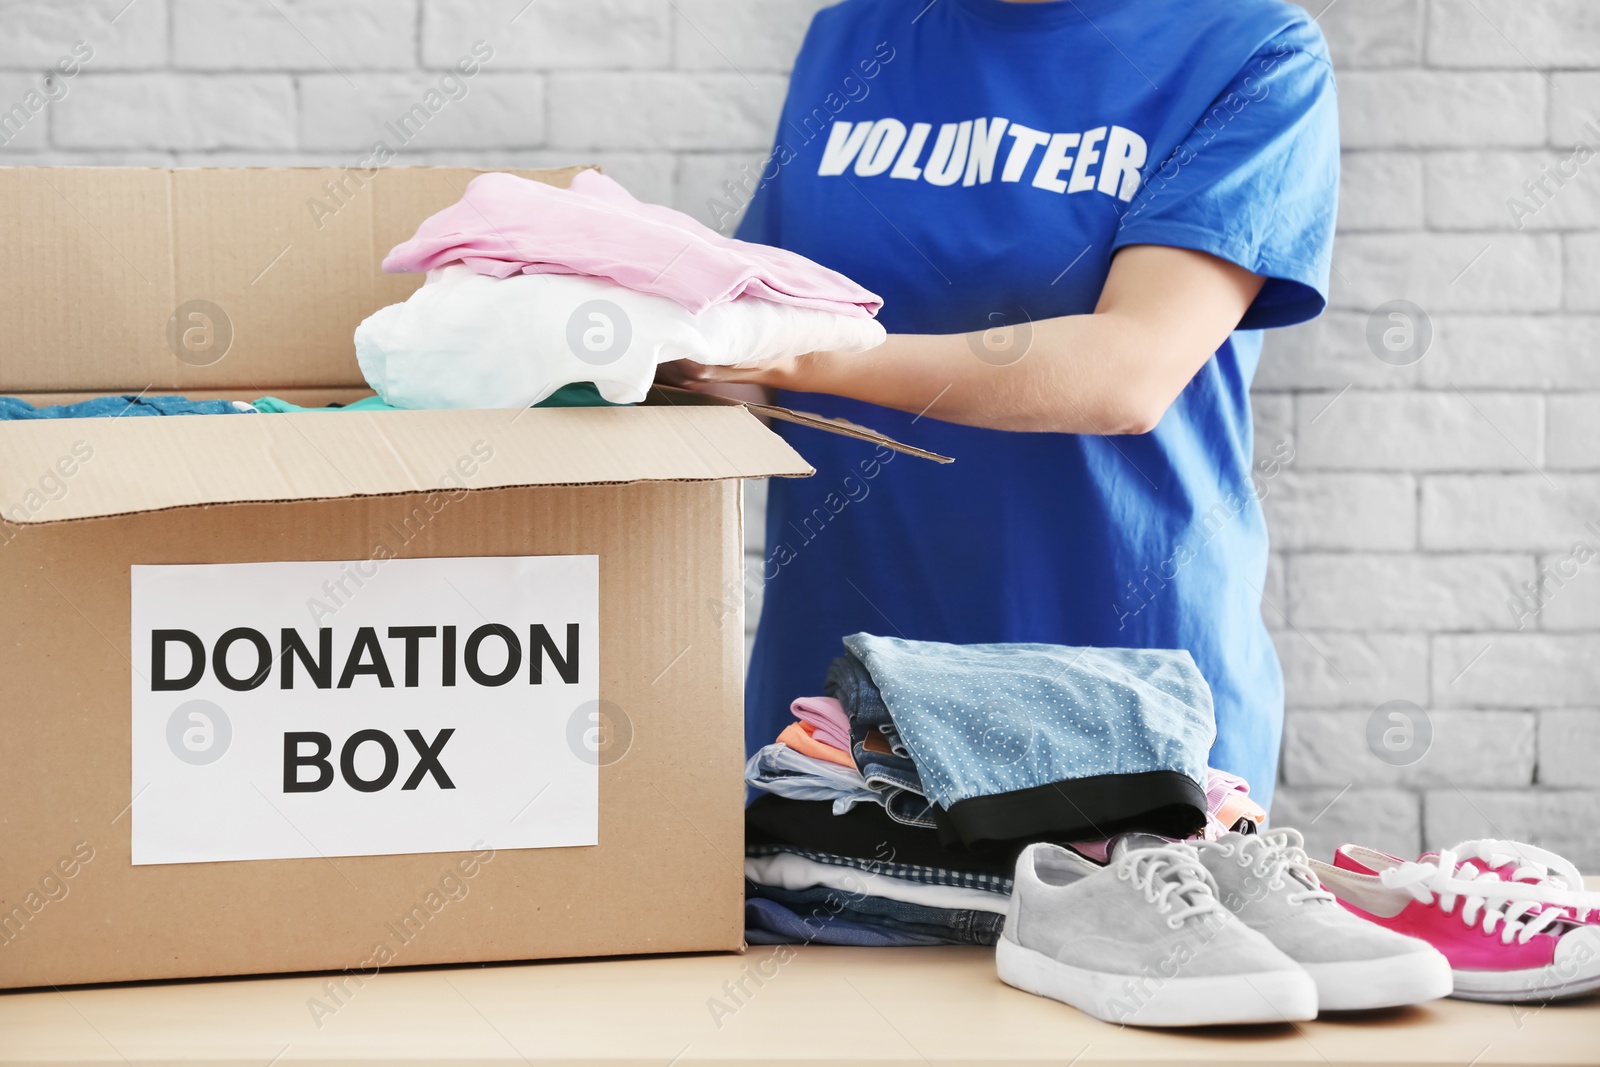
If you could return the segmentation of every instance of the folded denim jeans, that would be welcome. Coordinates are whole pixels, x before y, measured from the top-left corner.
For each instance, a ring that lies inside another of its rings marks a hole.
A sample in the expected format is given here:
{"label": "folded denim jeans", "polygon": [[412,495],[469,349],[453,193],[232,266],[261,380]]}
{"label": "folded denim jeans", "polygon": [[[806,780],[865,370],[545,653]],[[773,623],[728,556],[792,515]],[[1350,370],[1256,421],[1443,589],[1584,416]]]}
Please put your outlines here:
{"label": "folded denim jeans", "polygon": [[819,944],[864,947],[893,947],[938,945],[948,943],[941,937],[904,931],[890,926],[860,923],[843,918],[824,907],[817,906],[797,912],[776,901],[757,897],[746,900],[745,908],[745,940],[752,945]]}
{"label": "folded denim jeans", "polygon": [[[850,721],[852,755],[867,785],[881,793],[885,809],[893,820],[906,825],[932,828],[936,825],[931,806],[924,793],[916,764],[908,754],[903,742],[870,674],[857,658],[848,654],[834,660],[829,668],[824,688],[825,694],[839,701]],[[868,740],[875,735],[881,744],[868,748]]]}
{"label": "folded denim jeans", "polygon": [[932,804],[920,793],[906,788],[885,788],[880,790],[881,802],[890,818],[906,826],[936,830],[938,823]]}
{"label": "folded denim jeans", "polygon": [[896,727],[888,709],[866,667],[855,656],[847,654],[836,658],[830,665],[824,685],[824,694],[839,701],[850,722],[852,753],[862,774],[871,783],[876,777],[891,785],[922,792],[917,766],[908,755],[896,754],[886,741],[883,746],[887,751],[865,748],[869,735]]}
{"label": "folded denim jeans", "polygon": [[746,899],[757,898],[773,900],[801,915],[832,915],[849,922],[935,938],[946,944],[995,945],[1005,922],[1005,915],[987,911],[935,908],[823,887],[795,890],[763,885],[746,880]]}

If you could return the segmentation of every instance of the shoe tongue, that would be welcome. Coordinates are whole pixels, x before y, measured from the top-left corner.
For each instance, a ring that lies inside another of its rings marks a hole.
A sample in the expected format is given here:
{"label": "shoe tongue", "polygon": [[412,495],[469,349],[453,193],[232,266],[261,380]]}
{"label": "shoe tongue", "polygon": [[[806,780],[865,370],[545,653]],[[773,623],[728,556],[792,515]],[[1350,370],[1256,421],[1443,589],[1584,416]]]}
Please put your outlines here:
{"label": "shoe tongue", "polygon": [[1112,860],[1118,859],[1130,852],[1143,849],[1163,847],[1170,845],[1172,841],[1157,835],[1140,832],[1122,834],[1114,842],[1110,854]]}

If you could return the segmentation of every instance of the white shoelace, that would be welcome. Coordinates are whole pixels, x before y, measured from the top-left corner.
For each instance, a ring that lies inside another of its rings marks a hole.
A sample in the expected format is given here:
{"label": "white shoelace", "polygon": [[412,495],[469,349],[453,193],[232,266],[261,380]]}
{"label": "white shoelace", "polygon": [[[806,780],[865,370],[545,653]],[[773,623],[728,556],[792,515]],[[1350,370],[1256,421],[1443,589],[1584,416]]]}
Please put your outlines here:
{"label": "white shoelace", "polygon": [[1170,927],[1175,929],[1188,919],[1225,910],[1216,896],[1215,883],[1190,846],[1171,846],[1131,849],[1115,861],[1116,877],[1127,880],[1164,914]]}
{"label": "white shoelace", "polygon": [[1437,895],[1441,911],[1449,915],[1461,901],[1459,913],[1464,925],[1480,927],[1485,934],[1494,934],[1498,926],[1503,944],[1510,944],[1514,937],[1520,945],[1563,920],[1563,913],[1555,908],[1541,910],[1543,904],[1553,902],[1534,899],[1528,894],[1539,891],[1540,887],[1502,881],[1497,873],[1459,866],[1456,855],[1447,849],[1439,854],[1436,862],[1408,862],[1381,872],[1380,879],[1384,886],[1405,890],[1423,904],[1433,904]]}
{"label": "white shoelace", "polygon": [[1237,851],[1240,865],[1246,867],[1270,889],[1275,891],[1285,889],[1291,879],[1301,887],[1285,897],[1291,905],[1311,901],[1337,901],[1335,895],[1324,888],[1309,863],[1309,858],[1304,849],[1304,837],[1299,831],[1291,828],[1276,828],[1246,837],[1239,843],[1204,842],[1198,847],[1215,850],[1231,858]]}
{"label": "white shoelace", "polygon": [[1583,922],[1600,911],[1600,893],[1587,891],[1581,874],[1573,864],[1560,855],[1538,847],[1518,842],[1494,839],[1481,839],[1464,842],[1451,850],[1459,861],[1476,860],[1492,868],[1500,868],[1514,863],[1510,881],[1552,887],[1573,893],[1576,902],[1569,905],[1576,921]]}

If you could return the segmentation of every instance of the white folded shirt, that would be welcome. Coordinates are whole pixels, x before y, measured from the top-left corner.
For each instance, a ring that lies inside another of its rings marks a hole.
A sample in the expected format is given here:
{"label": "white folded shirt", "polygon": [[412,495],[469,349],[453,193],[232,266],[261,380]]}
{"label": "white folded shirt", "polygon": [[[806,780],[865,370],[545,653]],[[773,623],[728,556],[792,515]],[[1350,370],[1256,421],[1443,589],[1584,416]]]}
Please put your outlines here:
{"label": "white folded shirt", "polygon": [[745,877],[756,884],[791,890],[825,887],[849,894],[872,896],[935,908],[958,910],[974,910],[1005,914],[1010,899],[1009,894],[971,888],[920,883],[856,868],[823,863],[792,853],[779,853],[768,856],[745,857]]}
{"label": "white folded shirt", "polygon": [[521,407],[540,402],[568,383],[593,382],[606,401],[634,404],[644,399],[659,364],[685,358],[712,365],[767,361],[822,350],[860,352],[882,343],[886,333],[877,320],[741,297],[694,314],[670,299],[637,292],[608,281],[584,276],[521,274],[498,280],[457,265],[429,272],[426,283],[405,302],[380,309],[357,326],[355,342],[359,365],[369,384],[386,403],[403,408],[476,408]]}

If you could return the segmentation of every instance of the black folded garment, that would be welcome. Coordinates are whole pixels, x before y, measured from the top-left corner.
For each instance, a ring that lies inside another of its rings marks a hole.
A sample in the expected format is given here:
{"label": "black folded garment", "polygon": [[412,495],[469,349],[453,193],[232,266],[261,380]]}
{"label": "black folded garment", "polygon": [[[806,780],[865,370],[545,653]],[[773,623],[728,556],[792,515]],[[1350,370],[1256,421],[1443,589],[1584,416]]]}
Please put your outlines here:
{"label": "black folded garment", "polygon": [[1133,831],[1180,839],[1200,834],[1205,827],[1206,795],[1197,783],[1182,773],[1164,770],[1129,774],[1111,774],[1060,781],[1012,791],[970,797],[953,804],[948,810],[935,805],[930,806],[942,844],[949,848],[993,848],[1009,843],[1015,854],[1025,842],[1044,839],[1100,840]]}
{"label": "black folded garment", "polygon": [[942,847],[938,831],[897,823],[877,804],[859,803],[844,815],[833,815],[831,801],[796,800],[763,793],[746,810],[746,844],[784,843],[852,857],[1006,876],[1011,877],[1021,844],[982,851],[955,851]]}
{"label": "black folded garment", "polygon": [[[1034,841],[1047,841],[1071,848],[1073,841],[1095,841],[1135,831],[1178,839],[1196,835],[1204,826],[1195,824],[1195,808],[1186,794],[1166,780],[1145,783],[1150,787],[1140,799],[1116,795],[1125,784],[1090,781],[1084,791],[1063,792],[1051,786],[969,799],[948,812],[934,806],[938,830],[909,826],[895,821],[877,804],[859,803],[844,815],[833,815],[831,800],[809,801],[762,794],[746,808],[746,845],[781,843],[868,860],[887,861],[1011,877],[1019,851]],[[1062,817],[1064,805],[1084,829],[1070,837],[1041,829]],[[967,820],[960,835],[948,824],[952,813]],[[1026,802],[1033,798],[1045,816],[1042,823]],[[965,845],[961,838],[970,836],[977,844]]]}

